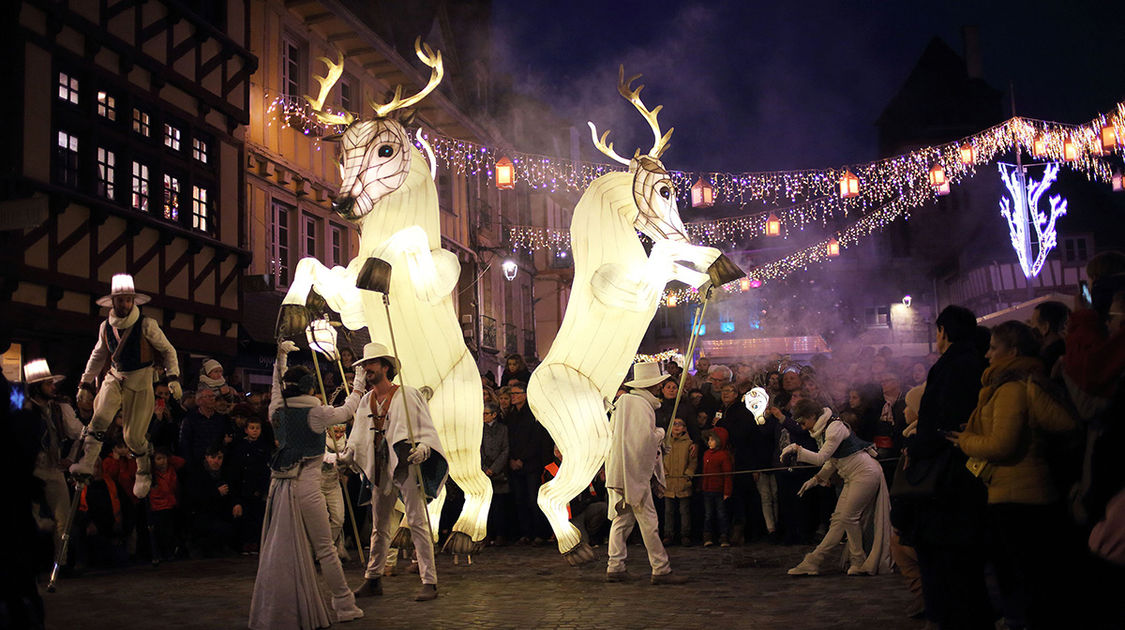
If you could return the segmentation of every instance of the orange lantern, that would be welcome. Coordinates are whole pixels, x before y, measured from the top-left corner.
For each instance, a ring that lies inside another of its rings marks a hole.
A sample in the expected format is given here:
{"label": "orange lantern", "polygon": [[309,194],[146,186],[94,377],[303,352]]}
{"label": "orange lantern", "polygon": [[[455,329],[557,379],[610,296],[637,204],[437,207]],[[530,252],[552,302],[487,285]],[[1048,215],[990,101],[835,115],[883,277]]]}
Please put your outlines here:
{"label": "orange lantern", "polygon": [[846,169],[839,182],[840,194],[840,198],[847,198],[859,196],[859,178]]}
{"label": "orange lantern", "polygon": [[691,199],[693,208],[706,208],[714,205],[713,196],[713,189],[712,185],[701,177],[697,181],[691,188]]}
{"label": "orange lantern", "polygon": [[950,184],[945,174],[944,169],[940,164],[935,163],[929,172],[929,179],[931,186],[935,187],[935,192],[939,195],[947,195],[950,191]]}
{"label": "orange lantern", "polygon": [[1109,153],[1118,147],[1118,139],[1115,126],[1111,124],[1107,124],[1101,128],[1100,135],[1100,142],[1103,153]]}
{"label": "orange lantern", "polygon": [[678,303],[678,297],[674,294],[667,294],[665,301],[666,306],[671,307],[675,307]]}
{"label": "orange lantern", "polygon": [[779,219],[772,211],[766,222],[766,236],[771,237],[779,236],[781,224]]}
{"label": "orange lantern", "polygon": [[503,157],[497,161],[495,166],[496,172],[496,185],[498,189],[504,190],[513,189],[515,181],[514,164],[508,157]]}
{"label": "orange lantern", "polygon": [[740,279],[739,284],[740,290],[744,292],[749,291],[751,287],[750,283],[750,279],[748,277],[744,277]]}
{"label": "orange lantern", "polygon": [[1039,135],[1033,140],[1032,153],[1034,157],[1045,157],[1047,152],[1045,138],[1041,135]]}
{"label": "orange lantern", "polygon": [[975,163],[976,159],[976,151],[972,144],[966,143],[960,147],[960,157],[961,163],[966,165]]}
{"label": "orange lantern", "polygon": [[1069,138],[1064,140],[1063,147],[1063,156],[1066,161],[1073,161],[1077,160],[1077,148],[1073,141]]}
{"label": "orange lantern", "polygon": [[833,238],[828,241],[827,246],[827,255],[830,257],[835,257],[839,256],[840,250],[840,246],[838,240],[835,238]]}

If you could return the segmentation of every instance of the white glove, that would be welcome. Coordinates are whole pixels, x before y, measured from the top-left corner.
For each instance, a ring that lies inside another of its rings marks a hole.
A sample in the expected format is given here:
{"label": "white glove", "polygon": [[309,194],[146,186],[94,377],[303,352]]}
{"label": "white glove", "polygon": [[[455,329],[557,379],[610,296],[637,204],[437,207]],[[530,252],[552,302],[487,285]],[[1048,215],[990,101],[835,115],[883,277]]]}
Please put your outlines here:
{"label": "white glove", "polygon": [[86,409],[91,409],[94,401],[94,396],[88,389],[83,388],[78,391],[76,399],[76,403],[79,408]]}
{"label": "white glove", "polygon": [[424,443],[417,443],[410,451],[407,458],[409,463],[414,464],[420,464],[427,460],[430,455],[431,450],[429,446]]}
{"label": "white glove", "polygon": [[366,373],[362,366],[357,366],[355,369],[355,375],[352,387],[353,391],[358,391],[363,392],[366,388]]}
{"label": "white glove", "polygon": [[169,390],[174,399],[178,401],[182,399],[183,395],[182,384],[178,381],[169,381],[168,386]]}
{"label": "white glove", "polygon": [[355,461],[355,452],[353,447],[346,447],[337,457],[337,462],[342,465],[349,466],[353,465]]}
{"label": "white glove", "polygon": [[291,340],[282,340],[278,345],[278,355],[286,355],[291,352],[297,351],[299,349],[295,342]]}
{"label": "white glove", "polygon": [[804,483],[798,491],[797,496],[800,497],[804,495],[808,490],[818,485],[819,485],[819,479],[815,476],[814,476]]}
{"label": "white glove", "polygon": [[324,464],[331,465],[335,465],[339,459],[339,455],[335,453],[326,452],[323,458]]}
{"label": "white glove", "polygon": [[785,462],[789,456],[793,456],[794,460],[798,456],[801,446],[795,443],[791,443],[782,450],[780,455],[782,462]]}

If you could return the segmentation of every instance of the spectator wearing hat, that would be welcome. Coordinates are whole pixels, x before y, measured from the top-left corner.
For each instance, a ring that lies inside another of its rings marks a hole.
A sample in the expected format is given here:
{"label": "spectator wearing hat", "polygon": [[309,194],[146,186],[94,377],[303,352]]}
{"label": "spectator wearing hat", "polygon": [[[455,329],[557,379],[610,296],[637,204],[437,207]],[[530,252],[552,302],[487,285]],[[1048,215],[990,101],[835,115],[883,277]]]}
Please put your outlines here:
{"label": "spectator wearing hat", "polygon": [[[107,320],[100,325],[98,339],[81,378],[77,399],[79,407],[93,408],[93,418],[86,429],[83,459],[71,466],[71,474],[88,477],[94,476],[94,464],[102,448],[105,431],[119,410],[124,414],[124,440],[137,459],[138,468],[133,494],[138,498],[147,497],[151,484],[151,448],[146,434],[154,409],[154,361],[159,355],[171,392],[177,399],[182,397],[177,354],[154,319],[141,316],[139,307],[151,299],[135,291],[132,275],[118,274],[113,277],[110,294],[99,299],[97,305],[111,308]],[[103,378],[100,390],[94,390],[99,377]]]}

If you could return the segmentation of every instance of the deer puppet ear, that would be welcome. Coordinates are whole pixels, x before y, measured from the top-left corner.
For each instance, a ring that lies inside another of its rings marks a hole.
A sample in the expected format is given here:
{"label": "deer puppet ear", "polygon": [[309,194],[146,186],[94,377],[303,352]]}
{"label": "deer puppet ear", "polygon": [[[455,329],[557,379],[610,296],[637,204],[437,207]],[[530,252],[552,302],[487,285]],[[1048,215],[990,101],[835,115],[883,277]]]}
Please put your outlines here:
{"label": "deer puppet ear", "polygon": [[397,120],[404,128],[413,126],[418,111],[414,109],[409,109],[405,110],[397,110],[390,115]]}

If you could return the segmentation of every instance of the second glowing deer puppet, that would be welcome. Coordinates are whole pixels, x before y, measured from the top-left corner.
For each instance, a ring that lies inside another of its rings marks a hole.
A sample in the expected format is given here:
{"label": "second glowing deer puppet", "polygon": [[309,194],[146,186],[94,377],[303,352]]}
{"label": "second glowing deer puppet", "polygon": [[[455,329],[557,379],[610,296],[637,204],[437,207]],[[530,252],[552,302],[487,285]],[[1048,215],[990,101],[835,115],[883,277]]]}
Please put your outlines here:
{"label": "second glowing deer puppet", "polygon": [[[548,429],[563,457],[557,476],[539,489],[538,504],[547,516],[567,561],[574,565],[593,560],[593,552],[567,518],[567,503],[588,485],[604,463],[611,433],[605,410],[629,370],[641,340],[651,322],[666,284],[675,279],[697,288],[710,278],[705,272],[721,253],[716,249],[691,244],[678,213],[674,185],[659,158],[668,145],[672,130],[662,136],[656,119],[661,107],[649,110],[638,97],[643,86],[629,89],[636,76],[625,82],[623,67],[618,88],[621,95],[639,110],[654,132],[655,144],[646,155],[638,150],[630,161],[619,156],[605,140],[608,132],[599,139],[590,122],[595,144],[604,154],[629,167],[629,171],[606,174],[593,181],[575,208],[570,231],[575,271],[571,295],[561,327],[547,356],[533,374],[528,387],[528,400],[535,417]],[[638,231],[655,241],[647,257]]]}
{"label": "second glowing deer puppet", "polygon": [[322,57],[329,69],[316,99],[307,97],[319,119],[329,125],[347,125],[341,136],[341,186],[332,208],[338,215],[360,226],[359,254],[345,267],[327,268],[311,257],[299,262],[278,323],[282,331],[292,334],[303,329],[304,307],[314,288],[350,329],[367,327],[371,338],[390,345],[390,333],[381,293],[356,289],[357,275],[370,256],[391,263],[390,316],[402,365],[401,382],[416,388],[433,390],[428,406],[450,466],[450,475],[465,494],[465,504],[445,549],[457,553],[470,553],[484,538],[493,488],[480,463],[483,406],[478,368],[465,344],[451,296],[461,273],[456,255],[441,248],[438,198],[434,178],[435,161],[429,146],[418,137],[430,155],[424,156],[411,142],[405,127],[411,115],[403,112],[436,88],[443,76],[442,56],[416,41],[417,56],[432,69],[430,81],[417,95],[403,98],[401,85],[387,104],[371,103],[376,115],[372,120],[355,120],[352,115],[327,112],[323,102],[343,71],[343,58],[336,64]]}

